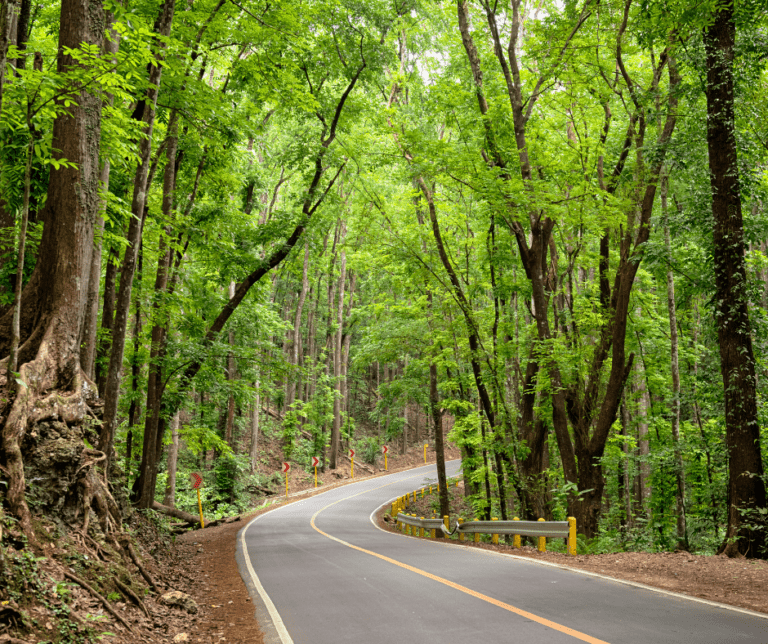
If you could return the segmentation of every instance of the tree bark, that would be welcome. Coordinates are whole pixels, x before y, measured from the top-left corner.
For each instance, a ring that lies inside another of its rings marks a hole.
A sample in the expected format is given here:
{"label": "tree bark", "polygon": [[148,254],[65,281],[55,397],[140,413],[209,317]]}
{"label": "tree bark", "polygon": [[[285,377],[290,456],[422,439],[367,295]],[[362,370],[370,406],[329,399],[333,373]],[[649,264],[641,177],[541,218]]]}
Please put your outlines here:
{"label": "tree bark", "polygon": [[[342,376],[341,372],[342,352],[343,313],[346,276],[346,253],[343,247],[340,251],[340,275],[338,283],[338,297],[336,321],[337,328],[335,333],[333,366],[334,370],[335,392],[333,411],[333,421],[331,435],[330,458],[330,469],[336,469],[338,460],[340,447]],[[346,224],[341,222],[340,243],[343,243],[346,232]]]}
{"label": "tree bark", "polygon": [[671,406],[672,420],[671,427],[675,459],[676,499],[676,525],[678,544],[678,548],[688,550],[688,540],[686,522],[685,489],[684,465],[680,443],[680,390],[679,355],[674,276],[671,268],[673,260],[669,227],[667,198],[668,194],[668,176],[665,171],[661,178],[660,194],[666,251],[669,264],[667,272],[667,300],[670,331],[671,368],[672,384],[672,401]]}
{"label": "tree bark", "polygon": [[177,465],[179,449],[179,435],[180,413],[178,410],[174,415],[171,423],[172,437],[172,441],[168,456],[167,467],[168,476],[163,504],[171,508],[175,508],[176,484]]}
{"label": "tree bark", "polygon": [[[110,170],[110,161],[108,157],[104,157],[101,161],[100,178],[100,216],[96,222],[94,245],[89,281],[88,296],[84,321],[83,337],[81,351],[81,365],[88,378],[95,379],[95,363],[97,343],[99,292],[102,260],[103,236],[109,188]],[[119,48],[120,38],[119,32],[114,29],[113,16],[109,11],[106,16],[107,21],[111,26],[109,30],[109,37],[104,39],[104,57],[108,60],[114,61]],[[114,95],[107,95],[105,105],[114,105]]]}
{"label": "tree bark", "polygon": [[[3,411],[6,418],[2,431],[5,465],[8,475],[7,502],[12,513],[19,518],[22,529],[32,538],[31,518],[25,499],[25,483],[21,443],[28,424],[52,417],[65,417],[69,423],[82,420],[85,412],[84,398],[91,397],[93,386],[82,374],[79,356],[80,338],[87,294],[95,221],[98,214],[98,166],[101,118],[101,99],[83,90],[69,108],[54,120],[52,146],[55,158],[66,158],[71,165],[51,170],[45,209],[45,224],[39,250],[39,260],[22,297],[23,317],[32,323],[21,327],[23,335],[19,352],[20,378],[28,386],[19,388],[15,398]],[[79,64],[64,50],[80,48],[82,42],[101,50],[104,25],[103,7],[98,0],[62,0],[59,37],[58,71],[63,72]],[[0,353],[8,351],[6,335]]]}
{"label": "tree bark", "polygon": [[309,287],[308,273],[309,261],[309,243],[305,240],[305,245],[302,276],[302,284],[296,308],[294,319],[290,363],[295,368],[289,376],[288,386],[286,396],[286,408],[290,408],[295,399],[298,374],[299,354],[302,347],[302,343],[301,324],[304,304]]}
{"label": "tree bark", "polygon": [[733,0],[719,6],[712,25],[704,30],[707,76],[706,88],[707,110],[707,136],[712,197],[715,288],[715,310],[725,397],[726,441],[729,463],[729,494],[728,525],[723,551],[729,556],[744,555],[748,557],[766,556],[766,535],[764,530],[753,530],[754,518],[744,515],[767,507],[760,444],[760,426],[757,412],[755,366],[749,321],[744,235],[735,131],[733,66],[736,32]]}
{"label": "tree bark", "polygon": [[[105,399],[103,422],[99,439],[99,447],[106,454],[108,465],[112,458],[114,435],[117,425],[118,403],[128,315],[139,243],[141,239],[144,219],[155,112],[162,71],[162,53],[165,48],[165,39],[169,35],[174,15],[175,0],[165,0],[158,17],[157,28],[158,39],[157,64],[151,66],[149,76],[149,88],[146,94],[142,117],[144,134],[139,147],[139,161],[134,180],[130,223],[128,233],[128,243],[123,260],[113,330],[109,366],[104,394]],[[109,472],[109,464],[105,470]]]}

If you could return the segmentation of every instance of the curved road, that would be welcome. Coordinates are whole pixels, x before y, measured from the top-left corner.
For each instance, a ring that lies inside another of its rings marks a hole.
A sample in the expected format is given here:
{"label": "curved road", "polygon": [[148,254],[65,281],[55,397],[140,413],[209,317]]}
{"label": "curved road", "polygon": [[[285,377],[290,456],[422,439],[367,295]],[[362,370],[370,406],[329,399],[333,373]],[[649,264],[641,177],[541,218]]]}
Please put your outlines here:
{"label": "curved road", "polygon": [[[372,524],[371,515],[380,506],[405,493],[436,481],[434,465],[347,485],[270,511],[254,519],[241,531],[238,540],[238,562],[257,609],[257,616],[268,644],[334,644],[342,642],[376,644],[410,641],[438,641],[442,644],[517,642],[526,644],[609,643],[720,644],[750,642],[768,644],[768,617],[684,598],[484,550],[447,545],[386,532]],[[449,476],[458,471],[459,461],[449,463]]]}

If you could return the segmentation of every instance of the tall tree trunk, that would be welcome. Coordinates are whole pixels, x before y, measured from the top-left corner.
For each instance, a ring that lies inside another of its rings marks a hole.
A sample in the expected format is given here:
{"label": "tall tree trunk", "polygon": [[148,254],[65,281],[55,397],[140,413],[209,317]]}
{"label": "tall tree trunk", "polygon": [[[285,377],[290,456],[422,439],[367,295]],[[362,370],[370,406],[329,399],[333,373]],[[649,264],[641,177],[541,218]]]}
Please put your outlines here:
{"label": "tall tree trunk", "polygon": [[[146,411],[140,472],[135,484],[136,489],[131,498],[149,509],[155,497],[147,498],[150,487],[154,491],[155,481],[145,473],[151,469],[156,479],[156,447],[160,433],[162,390],[162,363],[165,352],[167,322],[163,304],[163,297],[166,293],[173,252],[169,239],[171,231],[170,223],[159,236],[158,245],[158,260],[151,312],[152,326],[146,400]],[[172,115],[168,130],[168,142],[166,148],[166,164],[164,173],[162,209],[166,221],[171,221],[174,199],[177,167],[176,162],[178,141],[174,116]]]}
{"label": "tall tree trunk", "polygon": [[[25,499],[25,482],[21,444],[33,411],[36,423],[60,415],[72,423],[82,419],[85,413],[84,399],[94,391],[81,370],[79,352],[82,322],[85,311],[95,221],[98,214],[98,168],[101,116],[101,99],[83,90],[74,103],[54,120],[52,143],[54,158],[66,158],[70,164],[51,170],[44,213],[45,224],[39,250],[39,260],[22,296],[22,342],[19,352],[19,378],[27,385],[17,390],[15,398],[4,403],[0,415],[5,417],[2,438],[8,482],[6,500],[11,511],[20,521],[21,528],[32,540],[31,518]],[[103,42],[104,18],[102,4],[97,0],[62,0],[58,50],[58,72],[64,72],[79,65],[65,50],[78,48],[84,43],[100,51]],[[0,322],[0,355],[7,356],[10,320],[7,313]]]}
{"label": "tall tree trunk", "polygon": [[[341,371],[344,294],[346,278],[346,251],[342,248],[340,252],[340,275],[338,283],[338,298],[336,322],[337,327],[335,335],[333,365],[334,369],[335,393],[333,409],[333,422],[331,434],[330,469],[336,469],[339,455],[340,445],[342,377]],[[346,225],[343,221],[341,225],[340,239],[342,244],[346,233]]]}
{"label": "tall tree trunk", "polygon": [[255,392],[255,396],[251,421],[251,435],[249,455],[250,467],[251,474],[254,474],[258,468],[258,443],[260,427],[260,408],[261,404],[260,395],[260,383],[258,379],[254,384]]}
{"label": "tall tree trunk", "polygon": [[141,284],[143,272],[143,242],[140,243],[137,267],[137,285],[134,302],[133,352],[131,364],[131,401],[128,414],[128,427],[125,460],[126,483],[130,478],[130,464],[132,460],[133,442],[133,428],[137,425],[140,414],[140,408],[138,400],[139,382],[142,367],[139,354],[141,346]]}
{"label": "tall tree trunk", "polygon": [[289,376],[286,398],[286,408],[290,408],[295,400],[298,374],[299,354],[302,347],[302,342],[301,325],[303,309],[307,293],[309,289],[308,271],[309,261],[309,242],[305,241],[304,255],[302,277],[302,284],[295,312],[293,328],[293,336],[291,345],[290,364],[294,367],[293,371]]}
{"label": "tall tree trunk", "polygon": [[447,486],[447,480],[445,466],[445,459],[444,440],[442,420],[442,410],[440,409],[438,388],[437,387],[437,365],[434,360],[430,362],[429,371],[429,402],[434,428],[434,439],[439,490],[440,517],[443,517],[450,514],[449,498]]}
{"label": "tall tree trunk", "polygon": [[[142,117],[144,134],[139,147],[139,161],[134,180],[130,223],[128,233],[128,245],[123,259],[114,325],[112,331],[112,342],[104,398],[105,402],[103,420],[99,441],[99,448],[106,454],[108,465],[112,458],[114,436],[117,425],[118,402],[126,333],[128,311],[130,303],[139,242],[142,236],[150,161],[155,112],[162,71],[162,53],[165,48],[165,40],[170,32],[176,0],[165,0],[158,19],[158,50],[156,54],[157,64],[151,66],[149,77],[149,88],[146,95]],[[109,464],[105,469],[109,472]]]}
{"label": "tall tree trunk", "polygon": [[760,443],[760,426],[757,411],[755,369],[748,306],[744,235],[735,131],[733,66],[736,31],[734,16],[734,2],[730,0],[719,6],[712,25],[703,31],[706,56],[707,135],[712,193],[714,264],[716,293],[715,308],[725,400],[726,436],[729,464],[729,493],[728,526],[723,550],[728,556],[745,555],[749,557],[765,556],[766,540],[765,530],[752,530],[753,518],[744,514],[766,508],[766,497]]}
{"label": "tall tree trunk", "polygon": [[[234,395],[231,391],[228,398],[225,433],[225,440],[230,447],[234,449],[234,428],[235,406],[235,399]],[[226,378],[231,388],[236,378],[236,364],[233,352],[230,350],[227,357],[227,369]],[[235,343],[235,338],[234,331],[230,326],[228,337],[230,347],[234,347]],[[232,280],[229,285],[228,294],[230,300],[234,295],[236,284]]]}
{"label": "tall tree trunk", "polygon": [[[97,338],[99,293],[102,259],[103,238],[110,174],[110,160],[106,155],[101,161],[100,175],[99,179],[100,187],[100,216],[96,220],[95,241],[91,263],[88,293],[81,350],[81,365],[88,378],[95,379],[95,362],[97,346]],[[120,35],[114,28],[114,16],[109,11],[106,16],[107,22],[111,25],[108,37],[104,39],[104,58],[113,62],[119,49]],[[105,101],[105,105],[110,106],[114,104],[114,95],[108,94]]]}
{"label": "tall tree trunk", "polygon": [[660,196],[664,226],[664,233],[666,250],[669,266],[667,273],[667,298],[670,333],[672,390],[673,397],[671,406],[672,418],[672,434],[675,458],[676,500],[676,523],[678,548],[688,550],[688,541],[686,520],[684,467],[680,442],[680,381],[677,318],[675,295],[674,275],[671,268],[672,264],[672,253],[669,227],[667,198],[668,194],[668,176],[665,171],[661,178]]}
{"label": "tall tree trunk", "polygon": [[168,456],[167,469],[168,474],[163,505],[175,509],[176,483],[177,465],[179,449],[179,434],[180,414],[177,410],[172,419],[171,425],[172,435],[172,441]]}

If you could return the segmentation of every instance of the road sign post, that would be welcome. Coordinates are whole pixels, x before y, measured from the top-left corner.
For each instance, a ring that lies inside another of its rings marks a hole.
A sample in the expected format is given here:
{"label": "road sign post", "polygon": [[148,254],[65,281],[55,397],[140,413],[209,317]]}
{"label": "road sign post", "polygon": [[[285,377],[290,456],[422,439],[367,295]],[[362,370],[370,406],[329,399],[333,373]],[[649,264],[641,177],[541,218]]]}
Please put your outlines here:
{"label": "road sign post", "polygon": [[190,474],[192,489],[196,489],[200,518],[201,528],[205,527],[201,501],[200,488],[202,484],[203,480],[202,476],[198,473],[194,472]]}
{"label": "road sign post", "polygon": [[349,455],[351,462],[351,478],[354,478],[354,457],[355,453],[354,449],[349,448]]}
{"label": "road sign post", "polygon": [[286,500],[288,497],[288,473],[290,469],[290,464],[287,462],[283,462],[283,468],[282,470],[285,474],[285,492]]}
{"label": "road sign post", "polygon": [[388,446],[385,445],[381,447],[384,455],[385,465],[385,471],[388,471],[387,462]]}
{"label": "road sign post", "polygon": [[312,460],[312,464],[314,468],[315,488],[317,488],[317,467],[319,463],[319,458],[313,455]]}

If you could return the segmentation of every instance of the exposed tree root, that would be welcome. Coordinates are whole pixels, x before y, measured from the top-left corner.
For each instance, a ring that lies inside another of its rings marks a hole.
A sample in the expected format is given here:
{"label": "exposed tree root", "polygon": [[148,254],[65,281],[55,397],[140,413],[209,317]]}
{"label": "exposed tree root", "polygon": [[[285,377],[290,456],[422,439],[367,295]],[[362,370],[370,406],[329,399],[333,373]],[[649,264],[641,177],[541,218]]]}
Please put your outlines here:
{"label": "exposed tree root", "polygon": [[106,610],[126,628],[131,634],[135,634],[132,628],[125,620],[111,605],[107,600],[86,582],[75,575],[67,571],[64,571],[64,576],[79,585],[86,590],[103,604]]}
{"label": "exposed tree root", "polygon": [[154,590],[158,595],[162,594],[162,590],[154,580],[153,578],[142,564],[137,555],[128,536],[122,533],[121,537],[122,545],[129,554],[134,564],[147,582]]}
{"label": "exposed tree root", "polygon": [[[48,419],[60,420],[70,425],[81,423],[86,413],[87,400],[95,396],[95,389],[80,368],[76,346],[66,332],[59,336],[60,329],[54,318],[47,326],[34,359],[22,365],[19,370],[19,380],[23,383],[11,388],[6,382],[6,391],[16,390],[2,430],[2,443],[8,480],[6,497],[10,510],[19,520],[21,529],[33,545],[38,546],[32,527],[30,512],[25,499],[26,484],[21,446],[25,433],[29,427]],[[98,496],[97,503],[102,502],[108,506],[100,487],[92,485],[94,497]],[[108,516],[102,511],[101,521]]]}
{"label": "exposed tree root", "polygon": [[151,616],[148,610],[137,594],[127,585],[122,583],[118,578],[115,578],[114,581],[119,590],[129,597],[144,613],[148,619],[151,619]]}

